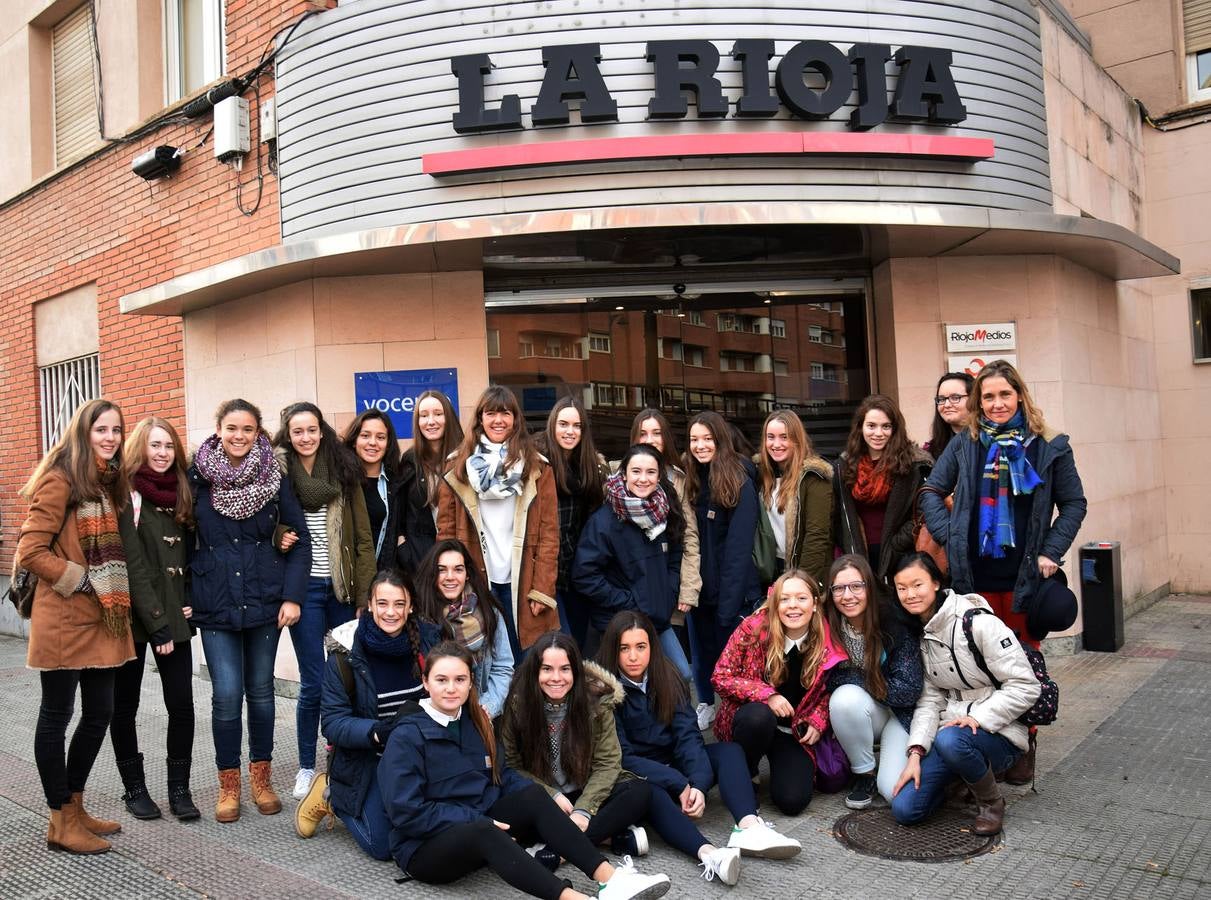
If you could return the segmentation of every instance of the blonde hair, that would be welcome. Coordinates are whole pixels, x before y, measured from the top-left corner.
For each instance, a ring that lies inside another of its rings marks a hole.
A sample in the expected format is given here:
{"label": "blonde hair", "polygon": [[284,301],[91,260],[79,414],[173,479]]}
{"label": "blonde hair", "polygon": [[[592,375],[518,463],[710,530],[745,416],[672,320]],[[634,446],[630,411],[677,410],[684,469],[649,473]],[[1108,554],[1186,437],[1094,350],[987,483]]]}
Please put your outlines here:
{"label": "blonde hair", "polygon": [[801,672],[801,681],[804,688],[810,687],[825,655],[826,635],[820,590],[813,577],[805,570],[796,568],[787,571],[774,582],[762,607],[765,611],[768,634],[765,652],[765,666],[768,683],[774,685],[781,683],[787,675],[784,651],[786,636],[782,622],[778,615],[778,606],[782,598],[784,586],[788,581],[796,579],[803,581],[814,599],[814,608],[809,622],[807,635],[808,641],[803,653],[804,660]]}
{"label": "blonde hair", "polygon": [[161,428],[169,435],[174,447],[174,459],[173,466],[177,476],[177,499],[174,512],[174,519],[178,524],[189,526],[193,523],[193,499],[187,475],[187,458],[183,444],[176,429],[164,418],[152,415],[140,420],[126,439],[123,451],[123,465],[127,474],[131,479],[147,461],[147,445],[153,428]]}
{"label": "blonde hair", "polygon": [[765,506],[769,507],[772,500],[776,479],[773,462],[769,456],[765,441],[765,436],[771,423],[777,421],[785,426],[791,447],[791,452],[782,468],[782,477],[787,481],[778,497],[777,506],[778,512],[785,513],[788,501],[793,489],[788,487],[798,475],[806,459],[813,454],[812,445],[800,418],[793,411],[783,410],[776,410],[767,417],[762,429],[758,466],[761,482],[761,492]]}
{"label": "blonde hair", "polygon": [[982,414],[981,396],[983,383],[991,377],[1003,377],[1018,395],[1020,407],[1029,430],[1032,434],[1043,435],[1047,426],[1042,413],[1034,403],[1023,379],[1016,367],[1004,359],[997,359],[985,365],[978,373],[968,398],[969,432],[973,439],[979,439]]}

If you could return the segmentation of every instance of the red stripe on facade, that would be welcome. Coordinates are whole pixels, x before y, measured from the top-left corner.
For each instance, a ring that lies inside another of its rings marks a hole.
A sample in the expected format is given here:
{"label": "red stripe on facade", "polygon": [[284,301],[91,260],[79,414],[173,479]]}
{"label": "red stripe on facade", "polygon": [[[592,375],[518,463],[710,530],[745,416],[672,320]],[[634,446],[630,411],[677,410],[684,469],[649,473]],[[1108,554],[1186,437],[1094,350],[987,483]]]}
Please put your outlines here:
{"label": "red stripe on facade", "polygon": [[834,132],[781,133],[704,134],[610,138],[582,140],[538,142],[426,154],[422,158],[422,172],[432,175],[442,175],[555,164],[683,157],[790,155],[838,155],[938,157],[973,160],[993,158],[995,147],[992,139],[934,135]]}

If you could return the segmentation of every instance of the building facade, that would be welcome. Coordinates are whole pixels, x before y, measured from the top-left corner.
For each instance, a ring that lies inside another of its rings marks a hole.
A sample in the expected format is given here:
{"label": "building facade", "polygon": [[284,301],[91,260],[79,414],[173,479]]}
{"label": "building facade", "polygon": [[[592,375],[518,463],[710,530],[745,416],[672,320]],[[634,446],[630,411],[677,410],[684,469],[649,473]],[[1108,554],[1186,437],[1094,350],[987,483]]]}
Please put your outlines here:
{"label": "building facade", "polygon": [[[854,405],[874,389],[897,397],[917,438],[926,436],[938,374],[1001,355],[1017,361],[1052,425],[1071,434],[1091,507],[1080,540],[1121,540],[1125,599],[1139,606],[1167,591],[1211,588],[1211,565],[1205,554],[1211,481],[1198,451],[1211,394],[1211,176],[1204,170],[1211,137],[1211,2],[1144,0],[1122,7],[1096,2],[897,3],[838,8],[820,3],[579,3],[407,2],[380,0],[286,5],[257,1],[26,3],[2,48],[11,70],[30,74],[0,89],[9,122],[0,178],[0,240],[4,245],[0,386],[18,425],[0,449],[0,515],[9,552],[23,511],[15,494],[73,394],[97,389],[121,402],[132,420],[155,409],[183,425],[194,444],[208,434],[217,402],[241,394],[261,404],[270,420],[291,400],[314,399],[340,427],[371,402],[401,413],[426,379],[454,377],[463,414],[490,381],[514,387],[533,426],[569,391],[585,400],[600,446],[617,455],[636,410],[657,404],[679,425],[700,408],[720,410],[751,440],[771,408],[795,408],[826,455],[839,451]],[[249,149],[216,160],[229,119],[197,98],[232,79],[249,104]],[[87,39],[101,61],[92,68],[97,130],[70,122],[82,69],[71,42]],[[172,176],[145,182],[130,170],[136,156],[163,146],[186,150]]]}

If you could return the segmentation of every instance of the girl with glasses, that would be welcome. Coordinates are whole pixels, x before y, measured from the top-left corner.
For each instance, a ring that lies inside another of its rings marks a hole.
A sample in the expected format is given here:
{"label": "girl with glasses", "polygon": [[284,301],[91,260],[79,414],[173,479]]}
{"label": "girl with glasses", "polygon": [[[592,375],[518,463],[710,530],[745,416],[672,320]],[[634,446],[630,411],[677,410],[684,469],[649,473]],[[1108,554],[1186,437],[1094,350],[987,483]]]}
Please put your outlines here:
{"label": "girl with glasses", "polygon": [[[872,805],[876,792],[890,802],[895,782],[901,772],[914,708],[922,690],[923,672],[917,638],[892,608],[883,608],[874,589],[874,576],[867,561],[861,556],[845,555],[834,561],[829,574],[827,616],[831,631],[843,647],[847,658],[828,672],[829,709],[832,728],[849,761],[855,778],[844,804],[851,809],[862,809]],[[874,746],[879,745],[877,769]]]}
{"label": "girl with glasses", "polygon": [[960,373],[950,372],[941,376],[936,386],[934,402],[934,412],[929,439],[923,446],[936,463],[953,437],[965,430],[968,424],[968,416],[967,401],[974,383],[974,377],[964,372]]}

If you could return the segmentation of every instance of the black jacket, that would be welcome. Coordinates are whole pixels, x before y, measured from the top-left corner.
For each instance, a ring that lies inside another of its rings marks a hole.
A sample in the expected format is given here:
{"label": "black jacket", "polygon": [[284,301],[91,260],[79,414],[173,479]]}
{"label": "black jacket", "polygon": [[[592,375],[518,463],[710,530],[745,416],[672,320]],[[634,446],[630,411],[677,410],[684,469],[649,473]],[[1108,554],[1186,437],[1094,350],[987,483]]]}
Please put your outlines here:
{"label": "black jacket", "polygon": [[[889,583],[889,573],[897,560],[914,549],[913,528],[913,506],[917,493],[930,472],[932,461],[924,452],[919,452],[908,474],[893,478],[885,509],[879,561],[874,573],[884,587]],[[868,557],[868,547],[851,490],[843,479],[849,461],[843,452],[834,469],[834,486],[836,494],[834,534],[843,553],[859,554]]]}
{"label": "black jacket", "polygon": [[[409,573],[415,573],[422,559],[435,544],[437,539],[435,520],[431,508],[427,505],[424,480],[414,449],[409,449],[403,456],[396,485],[394,530],[389,528],[388,537],[395,548],[395,564]],[[397,543],[400,536],[406,538],[403,544]]]}

